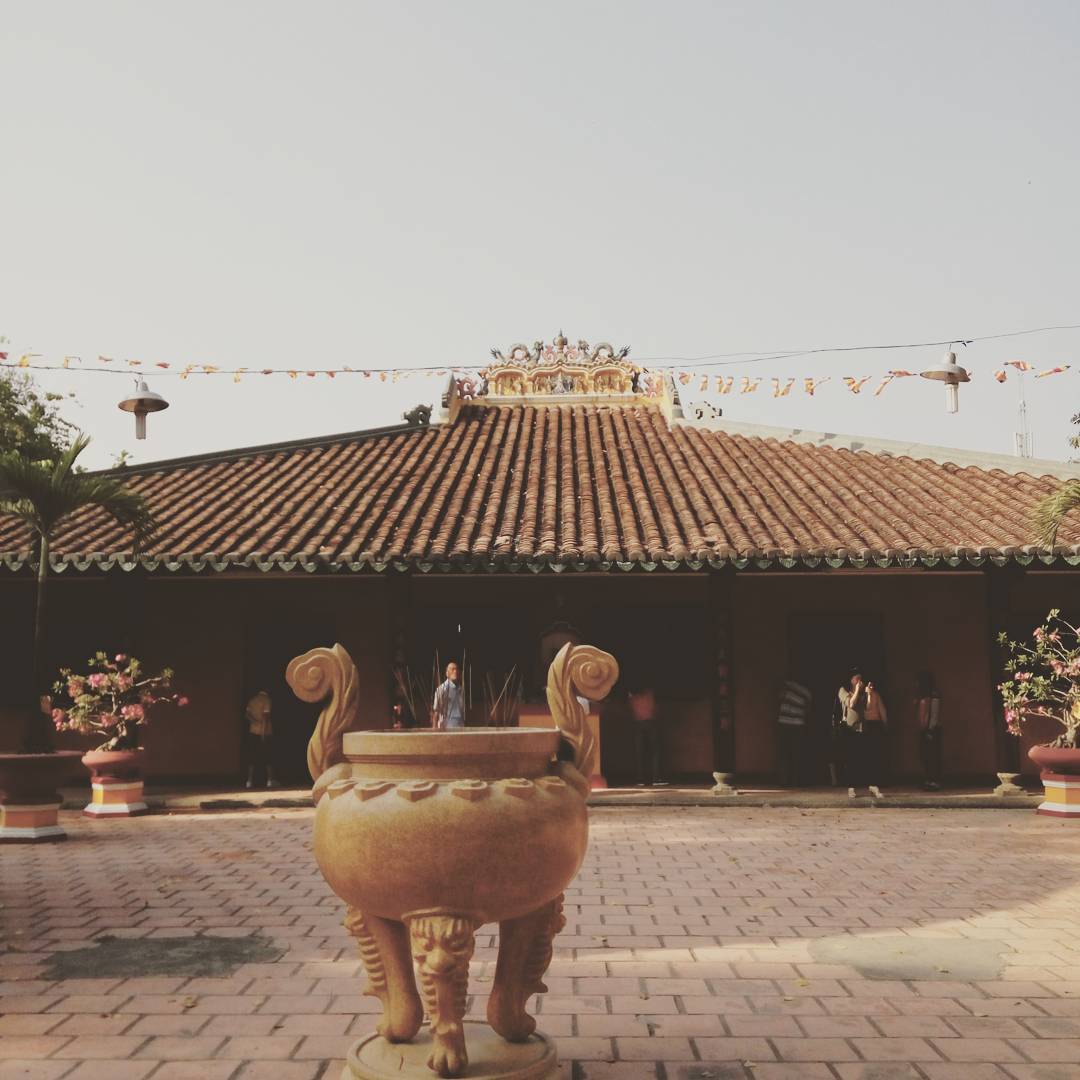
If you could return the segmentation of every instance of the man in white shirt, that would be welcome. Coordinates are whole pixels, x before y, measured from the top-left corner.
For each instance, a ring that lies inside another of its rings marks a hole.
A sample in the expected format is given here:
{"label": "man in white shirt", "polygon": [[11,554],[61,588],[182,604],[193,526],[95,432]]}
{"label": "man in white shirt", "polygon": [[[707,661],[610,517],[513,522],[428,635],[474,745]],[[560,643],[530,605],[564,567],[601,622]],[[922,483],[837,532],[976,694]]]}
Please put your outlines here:
{"label": "man in white shirt", "polygon": [[432,727],[437,730],[456,730],[465,728],[463,699],[458,663],[450,662],[446,669],[446,680],[436,689],[432,712]]}

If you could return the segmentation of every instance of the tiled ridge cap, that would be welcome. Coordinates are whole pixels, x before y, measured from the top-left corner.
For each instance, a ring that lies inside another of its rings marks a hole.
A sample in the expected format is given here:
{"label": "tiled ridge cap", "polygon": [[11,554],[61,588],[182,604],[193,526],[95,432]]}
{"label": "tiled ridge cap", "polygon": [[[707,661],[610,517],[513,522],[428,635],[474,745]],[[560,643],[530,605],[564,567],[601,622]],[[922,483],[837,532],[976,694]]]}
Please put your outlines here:
{"label": "tiled ridge cap", "polygon": [[235,461],[243,458],[297,450],[326,448],[343,443],[359,442],[384,436],[413,432],[422,433],[437,425],[433,422],[429,425],[403,423],[322,436],[313,436],[271,443],[218,450],[107,469],[89,470],[93,475],[109,475],[119,477],[156,473],[193,465],[207,465]]}
{"label": "tiled ridge cap", "polygon": [[[951,569],[1009,565],[1080,568],[1080,544],[1058,547],[1053,553],[1029,546],[1007,550],[940,548],[930,552],[896,551],[887,552],[838,550],[821,553],[784,554],[749,552],[722,556],[651,559],[644,556],[624,560],[600,558],[564,559],[556,555],[428,558],[413,556],[383,559],[362,554],[354,559],[331,559],[314,552],[277,552],[252,554],[241,558],[216,553],[139,555],[98,552],[50,557],[50,565],[56,573],[97,570],[130,572],[140,568],[150,571],[189,572],[250,570],[259,572],[352,573],[364,572],[479,573],[565,573],[654,572],[695,572],[720,569],[797,570]],[[0,570],[30,572],[37,566],[30,553],[0,553]]]}
{"label": "tiled ridge cap", "polygon": [[1047,477],[1062,479],[1080,478],[1080,464],[1045,459],[1019,458],[1012,455],[855,435],[757,424],[738,421],[682,418],[673,422],[673,426],[782,442],[791,442],[819,447],[930,461],[959,468],[974,467],[987,471],[996,469],[1014,475],[1025,475],[1036,479]]}

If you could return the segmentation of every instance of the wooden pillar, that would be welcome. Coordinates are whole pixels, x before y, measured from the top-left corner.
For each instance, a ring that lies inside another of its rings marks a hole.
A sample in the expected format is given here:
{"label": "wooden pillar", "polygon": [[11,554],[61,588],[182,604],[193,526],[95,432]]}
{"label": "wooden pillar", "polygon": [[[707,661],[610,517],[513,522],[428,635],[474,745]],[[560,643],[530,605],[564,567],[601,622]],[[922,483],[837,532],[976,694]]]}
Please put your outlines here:
{"label": "wooden pillar", "polygon": [[1024,569],[1011,562],[1002,567],[987,564],[983,571],[986,584],[987,642],[989,653],[989,669],[994,683],[991,695],[997,766],[998,772],[1017,773],[1021,771],[1019,739],[1009,734],[1005,725],[1003,704],[997,686],[1004,676],[1002,651],[997,641],[998,633],[1007,629],[1010,613],[1010,595],[1015,584],[1024,578]]}
{"label": "wooden pillar", "polygon": [[394,576],[389,579],[388,615],[389,619],[390,651],[388,678],[388,698],[391,708],[387,726],[416,724],[423,727],[427,717],[411,717],[406,695],[401,688],[407,679],[409,648],[413,627],[413,584],[411,571],[398,572],[392,571]]}

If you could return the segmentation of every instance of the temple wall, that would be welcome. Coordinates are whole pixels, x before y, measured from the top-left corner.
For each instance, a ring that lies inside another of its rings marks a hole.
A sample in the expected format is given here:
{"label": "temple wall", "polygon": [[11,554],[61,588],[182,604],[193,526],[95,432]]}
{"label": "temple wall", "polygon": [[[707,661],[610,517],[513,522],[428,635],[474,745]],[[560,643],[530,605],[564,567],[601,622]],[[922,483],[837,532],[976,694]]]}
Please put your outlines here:
{"label": "temple wall", "polygon": [[[172,665],[192,707],[160,717],[145,733],[149,777],[222,781],[240,776],[244,702],[261,682],[273,683],[283,780],[304,782],[304,747],[317,711],[294,700],[282,681],[286,660],[308,648],[340,641],[357,661],[362,725],[384,727],[390,716],[392,615],[409,611],[409,664],[429,666],[434,652],[485,667],[520,665],[530,697],[542,698],[544,672],[539,644],[544,631],[560,621],[576,626],[584,640],[613,652],[623,668],[623,688],[640,676],[655,682],[663,720],[665,765],[672,779],[706,779],[723,747],[714,747],[711,676],[715,604],[730,604],[731,678],[734,695],[734,765],[742,776],[772,777],[776,769],[775,716],[782,679],[799,662],[814,661],[829,696],[854,647],[880,633],[879,656],[858,660],[876,665],[892,720],[890,755],[897,777],[918,774],[918,746],[912,698],[916,672],[926,667],[935,673],[945,702],[945,774],[988,777],[997,769],[990,656],[989,590],[983,573],[745,573],[712,591],[707,575],[515,576],[410,577],[402,575],[230,579],[190,578],[79,577],[71,573],[54,578],[50,619],[51,667],[81,665],[96,647],[134,652],[151,667]],[[8,704],[30,661],[32,581],[0,579],[0,749],[14,749],[18,736]],[[1000,591],[1012,633],[1028,633],[1052,605],[1080,613],[1080,574],[1040,572],[1010,575]],[[602,709],[602,764],[611,781],[634,779],[632,736],[624,705],[615,702]],[[87,741],[67,735],[60,745],[81,749]],[[1023,747],[1051,736],[1033,731]]]}
{"label": "temple wall", "polygon": [[[388,712],[386,580],[368,577],[337,580],[217,580],[210,578],[156,579],[140,582],[114,578],[55,580],[51,595],[50,632],[51,669],[81,666],[96,648],[134,653],[152,670],[172,666],[178,687],[192,702],[185,710],[164,709],[144,731],[147,776],[161,778],[198,777],[216,781],[237,776],[242,769],[243,705],[259,684],[267,684],[275,703],[275,733],[283,780],[305,781],[303,749],[318,711],[296,700],[283,682],[287,660],[310,647],[342,641],[356,660],[360,675],[361,721],[365,727],[383,727]],[[3,610],[0,686],[12,687],[28,665],[32,604],[29,582],[0,585]],[[14,748],[19,738],[13,712],[0,711],[0,748]],[[58,747],[87,748],[89,740],[66,734],[57,738]]]}
{"label": "temple wall", "polygon": [[[833,695],[850,665],[858,663],[871,672],[883,694],[889,717],[888,754],[892,775],[900,777],[919,774],[918,735],[914,707],[915,678],[921,669],[933,671],[942,694],[945,729],[943,748],[945,774],[993,774],[995,761],[985,582],[982,575],[868,574],[852,573],[821,575],[748,575],[736,578],[734,596],[735,759],[740,774],[769,775],[776,768],[776,709],[785,676],[799,667],[791,631],[792,621],[802,615],[810,627],[820,626],[821,638],[814,649],[809,673],[823,682],[815,700],[818,737],[826,740]],[[878,631],[881,641],[859,640],[860,626],[868,640]]]}

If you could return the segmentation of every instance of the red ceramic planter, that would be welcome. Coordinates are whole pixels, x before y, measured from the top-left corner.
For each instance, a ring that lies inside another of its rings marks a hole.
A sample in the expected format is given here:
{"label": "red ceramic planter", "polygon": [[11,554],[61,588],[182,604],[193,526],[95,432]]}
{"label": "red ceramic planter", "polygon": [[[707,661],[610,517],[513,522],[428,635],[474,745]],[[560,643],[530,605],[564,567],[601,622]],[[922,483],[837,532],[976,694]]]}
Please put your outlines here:
{"label": "red ceramic planter", "polygon": [[1059,774],[1080,776],[1080,749],[1045,746],[1034,746],[1029,751],[1029,758],[1044,772]]}
{"label": "red ceramic planter", "polygon": [[82,757],[82,762],[90,772],[93,780],[125,780],[141,778],[141,764],[144,753],[142,748],[113,751],[94,750],[86,752]]}

